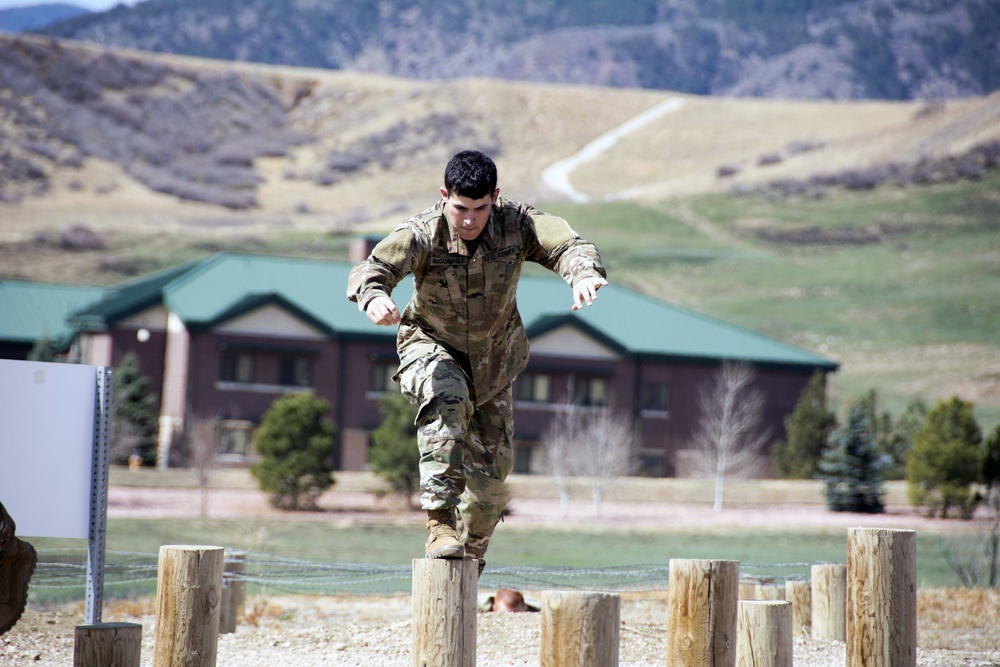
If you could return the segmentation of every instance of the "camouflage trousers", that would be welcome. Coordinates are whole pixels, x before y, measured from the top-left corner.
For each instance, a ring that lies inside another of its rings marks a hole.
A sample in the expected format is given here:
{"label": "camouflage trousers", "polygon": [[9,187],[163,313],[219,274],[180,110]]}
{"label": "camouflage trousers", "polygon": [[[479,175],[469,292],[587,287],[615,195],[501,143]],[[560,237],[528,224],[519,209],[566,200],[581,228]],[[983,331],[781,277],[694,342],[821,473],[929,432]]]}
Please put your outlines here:
{"label": "camouflage trousers", "polygon": [[442,348],[435,346],[434,353],[419,358],[401,369],[398,378],[403,393],[418,410],[417,419],[422,508],[429,510],[458,506],[459,538],[465,543],[467,555],[482,559],[509,498],[504,482],[512,467],[512,444],[513,422],[511,385],[507,386],[494,397],[479,406],[475,404],[468,380],[460,365]]}

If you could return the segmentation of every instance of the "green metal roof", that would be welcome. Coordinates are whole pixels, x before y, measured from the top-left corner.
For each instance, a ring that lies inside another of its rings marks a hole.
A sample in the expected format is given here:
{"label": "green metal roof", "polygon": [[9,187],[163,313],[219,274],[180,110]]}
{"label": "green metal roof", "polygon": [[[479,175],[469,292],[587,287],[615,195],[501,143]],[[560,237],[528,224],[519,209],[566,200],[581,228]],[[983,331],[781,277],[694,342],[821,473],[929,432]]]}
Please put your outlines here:
{"label": "green metal roof", "polygon": [[[190,328],[210,327],[268,302],[278,304],[327,334],[395,337],[395,328],[376,327],[345,296],[350,263],[225,253],[137,280],[109,292],[106,299],[74,315],[74,321],[107,324],[160,301]],[[693,359],[725,359],[837,369],[836,362],[753,331],[683,309],[615,284],[600,290],[598,303],[575,313],[571,312],[572,293],[561,279],[523,276],[518,289],[519,311],[532,338],[569,322],[621,353]],[[412,295],[412,280],[406,279],[397,288],[393,296],[401,308]]]}
{"label": "green metal roof", "polygon": [[821,356],[754,331],[666,303],[633,290],[611,284],[599,291],[597,303],[574,313],[570,311],[571,293],[567,285],[558,279],[523,278],[518,292],[519,308],[531,338],[567,323],[574,324],[614,349],[625,353],[694,359],[721,359],[761,363],[803,365],[835,370],[839,364]]}
{"label": "green metal roof", "polygon": [[20,343],[33,343],[46,337],[57,347],[67,345],[74,331],[66,322],[67,313],[99,300],[106,288],[30,282],[4,279],[0,284],[0,339]]}

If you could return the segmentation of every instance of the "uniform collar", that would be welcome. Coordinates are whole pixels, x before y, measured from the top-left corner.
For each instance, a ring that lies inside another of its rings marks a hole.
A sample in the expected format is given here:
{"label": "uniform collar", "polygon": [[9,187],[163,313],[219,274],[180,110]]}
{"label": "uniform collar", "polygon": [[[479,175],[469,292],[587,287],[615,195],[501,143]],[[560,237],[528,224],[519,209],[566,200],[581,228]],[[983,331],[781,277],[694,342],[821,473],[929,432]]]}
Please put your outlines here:
{"label": "uniform collar", "polygon": [[[498,198],[497,202],[492,206],[489,219],[479,238],[477,253],[496,248],[503,237],[503,217],[499,214],[503,198]],[[444,201],[442,200],[435,206],[439,212],[439,224],[443,231],[443,238],[449,254],[456,254],[466,256],[471,256],[467,244],[455,234],[444,214]]]}

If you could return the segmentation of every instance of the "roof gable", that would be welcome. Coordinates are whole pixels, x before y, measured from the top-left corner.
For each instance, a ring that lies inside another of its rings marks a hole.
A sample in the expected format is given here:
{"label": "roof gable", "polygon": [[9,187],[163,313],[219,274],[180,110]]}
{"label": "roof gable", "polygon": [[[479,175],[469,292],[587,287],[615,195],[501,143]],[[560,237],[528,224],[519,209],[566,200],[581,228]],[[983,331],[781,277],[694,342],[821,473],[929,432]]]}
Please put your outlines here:
{"label": "roof gable", "polygon": [[286,338],[322,339],[328,336],[329,332],[325,324],[304,313],[281,297],[274,295],[252,295],[240,302],[209,325],[215,331],[248,335],[275,336]]}
{"label": "roof gable", "polygon": [[617,351],[603,344],[588,332],[571,322],[566,322],[561,325],[531,337],[531,352],[545,354],[546,356],[614,360],[621,356]]}

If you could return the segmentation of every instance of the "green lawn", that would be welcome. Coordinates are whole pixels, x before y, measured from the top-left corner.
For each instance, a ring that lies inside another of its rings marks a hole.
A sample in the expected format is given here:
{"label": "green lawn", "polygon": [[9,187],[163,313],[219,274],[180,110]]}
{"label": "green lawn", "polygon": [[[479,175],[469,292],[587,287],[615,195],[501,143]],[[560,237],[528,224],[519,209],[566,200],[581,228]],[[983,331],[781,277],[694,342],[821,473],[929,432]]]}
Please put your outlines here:
{"label": "green lawn", "polygon": [[[160,546],[174,544],[215,545],[248,552],[251,591],[317,593],[387,593],[408,590],[410,560],[421,557],[425,533],[417,518],[412,526],[381,525],[341,527],[322,519],[264,520],[113,519],[109,521],[106,597],[148,596],[155,593],[156,562]],[[807,579],[811,563],[846,562],[846,531],[799,532],[739,531],[557,530],[499,527],[482,586],[515,585],[524,588],[665,588],[669,559],[684,558],[740,560],[743,575]],[[83,595],[85,545],[73,540],[33,539],[43,565],[30,591],[33,601],[80,599]],[[921,587],[956,587],[962,584],[946,562],[945,555],[970,546],[975,538],[970,534],[918,534],[918,582]],[[68,563],[72,572],[59,571]]]}
{"label": "green lawn", "polygon": [[[994,169],[984,180],[906,188],[887,187],[865,192],[832,191],[825,198],[774,198],[763,195],[720,194],[683,198],[646,206],[622,203],[551,206],[552,212],[566,216],[580,232],[600,245],[612,279],[676,303],[807,348],[844,363],[831,380],[832,395],[838,405],[875,387],[891,411],[898,412],[916,395],[930,401],[947,396],[970,381],[981,382],[988,397],[996,382],[987,366],[1000,361],[1000,209],[995,197],[1000,188],[1000,171]],[[976,407],[984,432],[1000,422],[1000,406],[993,400]]]}

